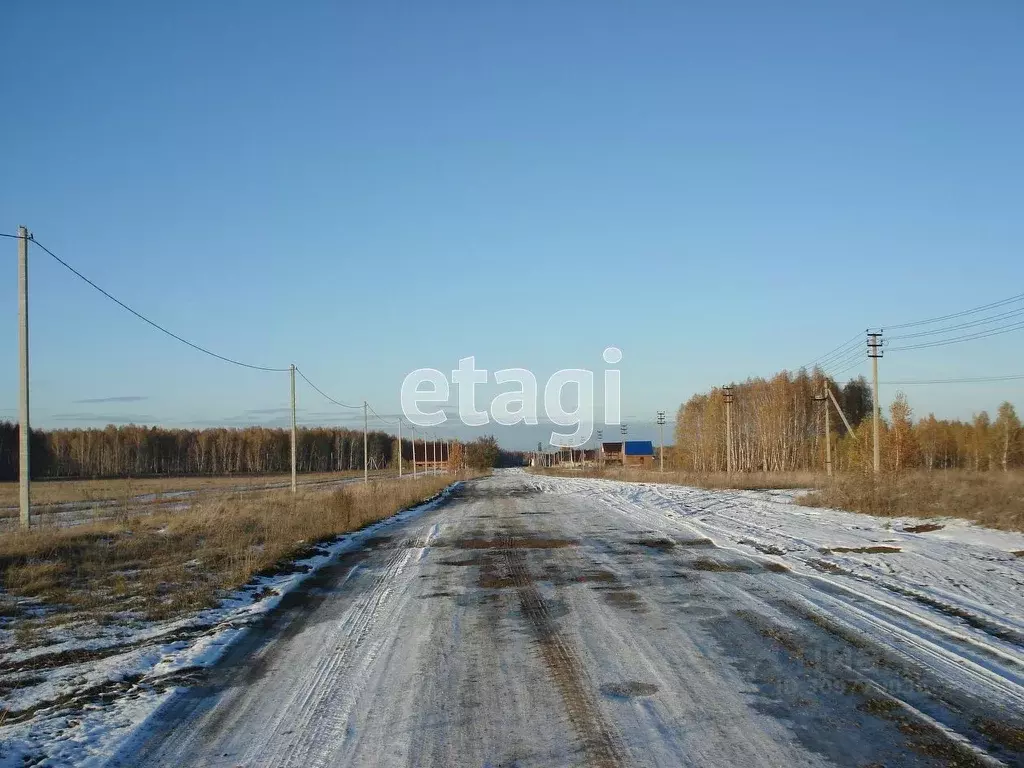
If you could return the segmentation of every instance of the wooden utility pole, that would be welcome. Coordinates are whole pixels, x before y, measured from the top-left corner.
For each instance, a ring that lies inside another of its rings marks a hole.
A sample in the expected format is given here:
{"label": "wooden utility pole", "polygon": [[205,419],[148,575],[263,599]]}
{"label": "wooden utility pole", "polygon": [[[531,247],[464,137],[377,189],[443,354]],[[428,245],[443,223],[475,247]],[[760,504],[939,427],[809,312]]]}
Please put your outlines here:
{"label": "wooden utility pole", "polygon": [[664,473],[664,426],[666,422],[665,411],[657,411],[657,423],[660,428],[660,472]]}
{"label": "wooden utility pole", "polygon": [[880,408],[878,382],[878,360],[882,355],[882,332],[867,332],[868,356],[872,359],[873,379],[873,470],[876,475],[880,470]]}
{"label": "wooden utility pole", "polygon": [[413,478],[415,478],[417,474],[416,455],[416,449],[415,426],[411,427],[412,434],[411,438],[412,456],[412,470]]}
{"label": "wooden utility pole", "polygon": [[30,437],[31,433],[29,407],[29,351],[28,322],[28,248],[29,234],[25,226],[18,226],[18,295],[19,321],[18,325],[19,349],[19,379],[20,383],[19,402],[19,493],[20,523],[23,528],[28,528],[31,522],[30,479]]}
{"label": "wooden utility pole", "polygon": [[734,400],[733,385],[728,385],[723,388],[724,399],[726,408],[726,424],[727,472],[730,476],[733,472],[732,430],[731,409]]}
{"label": "wooden utility pole", "polygon": [[400,416],[398,419],[398,451],[399,455],[398,460],[398,475],[400,479],[403,473],[402,460],[403,447],[402,440],[402,420]]}
{"label": "wooden utility pole", "polygon": [[291,489],[293,494],[297,492],[297,431],[296,414],[295,365],[291,364],[289,369],[290,373],[290,399],[291,421]]}
{"label": "wooden utility pole", "polygon": [[364,484],[368,482],[368,417],[367,413],[368,405],[364,399],[364,437],[363,441],[364,455]]}

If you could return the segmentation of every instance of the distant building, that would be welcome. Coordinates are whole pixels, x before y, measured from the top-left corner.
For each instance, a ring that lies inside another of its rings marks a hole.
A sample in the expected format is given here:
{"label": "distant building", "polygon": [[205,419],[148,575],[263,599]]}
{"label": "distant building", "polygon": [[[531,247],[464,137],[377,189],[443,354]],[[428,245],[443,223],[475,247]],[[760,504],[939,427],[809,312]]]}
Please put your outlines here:
{"label": "distant building", "polygon": [[623,455],[624,453],[623,466],[653,467],[655,453],[652,441],[625,441]]}
{"label": "distant building", "polygon": [[605,464],[623,464],[623,442],[605,442],[601,444],[601,454],[600,461]]}

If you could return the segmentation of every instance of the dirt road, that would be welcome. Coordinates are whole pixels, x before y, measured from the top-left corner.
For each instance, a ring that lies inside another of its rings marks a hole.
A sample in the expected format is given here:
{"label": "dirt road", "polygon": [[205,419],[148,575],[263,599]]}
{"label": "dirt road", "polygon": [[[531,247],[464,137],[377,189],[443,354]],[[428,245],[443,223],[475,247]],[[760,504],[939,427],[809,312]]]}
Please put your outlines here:
{"label": "dirt road", "polygon": [[448,501],[321,571],[263,624],[249,633],[201,683],[172,697],[122,751],[115,764],[234,766],[592,766],[1013,765],[1024,761],[1024,703],[1019,648],[1012,637],[990,647],[965,641],[848,590],[789,568],[778,558],[749,554],[721,545],[684,519],[638,514],[578,485],[513,472],[466,484]]}

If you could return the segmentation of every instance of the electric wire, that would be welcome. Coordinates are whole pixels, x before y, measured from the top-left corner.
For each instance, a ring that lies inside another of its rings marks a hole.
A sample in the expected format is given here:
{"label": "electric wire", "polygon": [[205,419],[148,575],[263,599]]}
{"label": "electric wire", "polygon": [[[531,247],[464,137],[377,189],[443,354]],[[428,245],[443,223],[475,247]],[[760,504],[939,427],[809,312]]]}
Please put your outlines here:
{"label": "electric wire", "polygon": [[353,409],[360,409],[363,407],[346,404],[335,399],[328,395],[318,387],[296,366],[295,370],[304,381],[314,390],[327,400],[336,405],[344,408]]}
{"label": "electric wire", "polygon": [[945,384],[990,382],[994,382],[1024,380],[1024,374],[1018,375],[988,376],[922,380],[881,381],[880,384],[899,386]]}
{"label": "electric wire", "polygon": [[858,333],[857,335],[826,353],[812,360],[808,363],[799,367],[804,368],[809,368],[813,365],[823,366],[834,356],[841,356],[850,345],[862,338],[862,334]]}
{"label": "electric wire", "polygon": [[830,374],[830,377],[834,379],[840,375],[852,369],[857,367],[867,361],[867,357],[857,360],[843,368]]}
{"label": "electric wire", "polygon": [[938,347],[983,338],[999,335],[1017,330],[1024,329],[1024,321],[1007,326],[974,333],[949,339],[892,347],[891,351],[902,351]]}
{"label": "electric wire", "polygon": [[106,297],[136,317],[170,337],[200,352],[225,362],[238,366],[250,369],[272,372],[287,372],[289,368],[262,366],[248,363],[219,354],[186,339],[176,334],[145,316],[114,296],[77,270],[37,240],[33,239],[31,241],[69,271]]}
{"label": "electric wire", "polygon": [[397,424],[399,420],[394,420],[386,419],[381,416],[370,406],[367,403],[366,406],[370,412],[378,419],[382,422],[389,424]]}
{"label": "electric wire", "polygon": [[898,340],[909,339],[948,333],[955,331],[986,325],[1018,316],[1024,314],[1024,308],[1020,308],[1001,313],[990,317],[936,329],[907,334],[902,334],[888,337],[888,340]]}
{"label": "electric wire", "polygon": [[866,350],[860,349],[855,349],[850,354],[838,359],[821,371],[826,375],[834,377],[853,367],[862,361],[867,359]]}
{"label": "electric wire", "polygon": [[965,316],[1002,306],[1024,299],[1024,292],[998,301],[970,309],[942,316],[911,322],[899,324],[894,324],[883,326],[889,330],[895,330],[925,325]]}

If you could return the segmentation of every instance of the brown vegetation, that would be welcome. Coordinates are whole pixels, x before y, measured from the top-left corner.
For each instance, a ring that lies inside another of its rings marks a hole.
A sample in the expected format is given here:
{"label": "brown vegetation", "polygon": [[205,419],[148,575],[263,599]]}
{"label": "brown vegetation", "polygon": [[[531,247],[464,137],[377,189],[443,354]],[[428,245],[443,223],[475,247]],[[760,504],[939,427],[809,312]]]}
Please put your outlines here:
{"label": "brown vegetation", "polygon": [[[823,393],[826,385],[835,393],[854,431],[848,433],[831,404],[833,467],[838,471],[866,470],[872,458],[871,397],[867,383],[861,376],[841,387],[818,371],[800,371],[795,374],[785,371],[769,379],[750,379],[734,386],[733,425],[734,467],[741,472],[781,472],[823,468],[825,455],[823,405],[813,399]],[[881,426],[881,449],[885,469],[898,472],[909,469],[944,469],[1003,470],[1024,467],[1024,431],[1011,403],[1000,404],[995,421],[983,410],[969,422],[936,419],[933,414],[914,422],[912,408],[903,393],[897,393]],[[676,445],[669,458],[677,469],[700,472],[721,472],[727,468],[725,403],[721,388],[694,396],[679,408],[675,428]]]}
{"label": "brown vegetation", "polygon": [[12,596],[39,599],[48,609],[44,618],[22,621],[23,629],[34,622],[70,621],[84,614],[94,619],[125,611],[138,618],[161,618],[212,605],[224,591],[239,587],[257,573],[277,570],[296,557],[313,550],[316,544],[384,518],[435,494],[452,481],[450,476],[429,476],[415,479],[374,481],[366,485],[357,483],[329,492],[301,492],[297,497],[282,491],[269,492],[259,497],[198,500],[187,510],[171,514],[159,513],[91,523],[68,528],[40,527],[6,533],[0,540],[0,570],[4,592],[0,605],[3,613],[19,613]]}
{"label": "brown vegetation", "polygon": [[[34,506],[79,502],[128,501],[140,496],[151,495],[159,502],[161,495],[185,491],[208,492],[266,489],[290,483],[290,474],[267,474],[261,475],[156,477],[138,478],[112,478],[89,480],[45,480],[32,482],[32,501]],[[354,476],[362,476],[362,470],[303,474],[298,481],[299,485],[315,485]],[[0,483],[0,507],[17,507],[19,486],[17,482]],[[18,515],[16,508],[7,514]]]}
{"label": "brown vegetation", "polygon": [[809,506],[830,507],[884,516],[957,517],[969,519],[989,527],[1009,530],[1024,531],[1024,471],[986,472],[948,470],[944,471],[918,471],[880,474],[878,478],[862,473],[843,474],[826,483],[820,483],[816,491],[798,498],[796,502]]}

